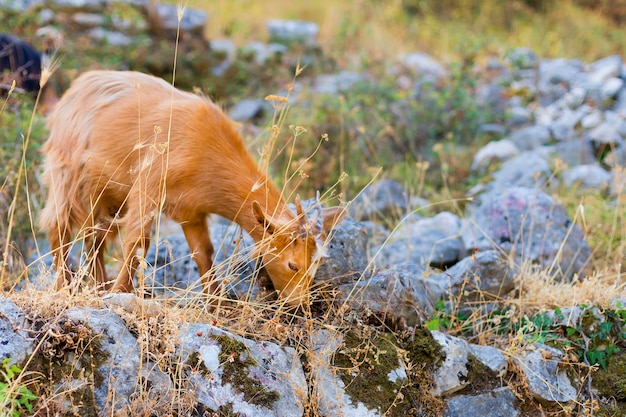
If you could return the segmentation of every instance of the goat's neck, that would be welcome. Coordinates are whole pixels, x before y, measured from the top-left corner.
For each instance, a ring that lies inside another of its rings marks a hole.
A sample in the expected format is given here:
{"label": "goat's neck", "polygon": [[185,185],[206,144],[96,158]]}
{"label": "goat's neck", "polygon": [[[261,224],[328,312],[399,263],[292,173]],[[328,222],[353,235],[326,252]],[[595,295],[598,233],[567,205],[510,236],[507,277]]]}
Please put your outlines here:
{"label": "goat's neck", "polygon": [[225,211],[219,214],[237,223],[257,242],[261,241],[267,235],[263,227],[259,222],[254,215],[252,207],[254,201],[258,202],[262,210],[268,216],[270,221],[280,224],[287,224],[295,220],[295,215],[288,207],[279,190],[263,175],[259,175],[256,181],[252,181],[248,184],[240,184],[241,188],[239,193],[234,193],[233,197],[235,197],[231,203],[223,206]]}

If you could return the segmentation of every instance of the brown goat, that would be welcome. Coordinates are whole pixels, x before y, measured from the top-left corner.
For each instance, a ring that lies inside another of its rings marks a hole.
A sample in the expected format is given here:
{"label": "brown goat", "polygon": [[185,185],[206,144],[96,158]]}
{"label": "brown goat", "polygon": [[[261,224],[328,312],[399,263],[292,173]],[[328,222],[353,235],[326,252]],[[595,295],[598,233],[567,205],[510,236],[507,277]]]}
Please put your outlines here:
{"label": "brown goat", "polygon": [[288,208],[280,192],[260,170],[246,150],[239,134],[220,108],[205,98],[178,90],[159,78],[137,72],[89,71],[75,80],[48,118],[49,138],[44,146],[45,160],[44,180],[48,187],[48,200],[41,214],[40,225],[48,234],[57,267],[56,289],[60,289],[72,280],[67,262],[71,236],[79,230],[86,240],[90,255],[89,266],[98,284],[108,288],[103,258],[106,241],[119,232],[122,241],[124,261],[111,291],[130,292],[133,287],[132,280],[140,259],[136,250],[148,251],[152,223],[159,212],[163,212],[181,225],[208,293],[215,295],[218,287],[211,272],[213,249],[208,230],[207,215],[214,213],[236,222],[258,243],[256,249],[278,293],[292,306],[307,302],[313,274],[323,255],[322,243],[326,231],[342,218],[343,210],[337,207],[318,210],[318,221],[307,220],[298,200],[295,214]]}

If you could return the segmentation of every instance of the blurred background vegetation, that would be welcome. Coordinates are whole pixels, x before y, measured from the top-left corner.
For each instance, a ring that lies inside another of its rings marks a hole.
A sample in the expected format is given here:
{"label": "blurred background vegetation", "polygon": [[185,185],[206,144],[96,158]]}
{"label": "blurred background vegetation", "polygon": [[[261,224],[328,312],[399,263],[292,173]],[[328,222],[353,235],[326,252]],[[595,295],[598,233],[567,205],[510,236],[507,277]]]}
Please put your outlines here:
{"label": "blurred background vegetation", "polygon": [[[474,153],[494,136],[478,129],[485,123],[506,123],[507,114],[495,112],[476,99],[475,88],[489,59],[503,60],[513,48],[528,47],[541,58],[577,58],[587,63],[615,53],[626,57],[626,37],[621,26],[626,18],[626,0],[373,0],[329,1],[190,0],[185,6],[207,10],[209,19],[205,35],[207,41],[228,38],[238,47],[236,60],[219,76],[210,71],[225,59],[223,52],[212,51],[209,42],[197,39],[182,39],[178,46],[176,85],[185,90],[198,89],[228,109],[244,98],[263,98],[270,94],[282,94],[292,86],[296,71],[302,69],[296,79],[311,80],[322,74],[348,69],[364,76],[347,91],[331,94],[300,94],[305,99],[291,106],[280,131],[277,149],[293,149],[293,153],[276,154],[271,165],[277,181],[282,183],[283,172],[301,170],[298,192],[307,198],[330,187],[347,174],[340,187],[345,199],[353,198],[383,167],[382,175],[402,182],[412,193],[437,201],[448,201],[456,209],[461,209],[467,190],[481,180],[469,172]],[[162,38],[152,43],[144,42],[152,34],[138,30],[131,48],[96,43],[86,36],[75,36],[70,28],[64,28],[66,37],[52,81],[60,94],[79,73],[92,68],[127,69],[149,72],[171,81],[175,43]],[[17,199],[16,224],[32,225],[32,213],[39,205],[39,148],[46,136],[42,117],[36,114],[26,155],[26,172],[17,197],[13,195],[21,153],[14,151],[22,146],[31,115],[27,98],[18,107],[4,106],[2,113],[2,141],[3,217],[13,199]],[[251,41],[268,42],[267,20],[276,18],[314,21],[319,25],[318,47],[311,51],[291,50],[289,55],[261,63],[244,47]],[[400,85],[393,69],[399,55],[418,51],[427,53],[446,66],[450,75],[444,84],[425,84],[416,98],[414,88]],[[39,24],[35,13],[4,13],[0,18],[0,30],[32,40]],[[254,121],[258,129],[245,135],[251,149],[260,149],[268,140],[273,113]],[[112,4],[109,14],[131,19],[142,18],[123,2]],[[293,130],[290,125],[302,126],[306,131],[297,137],[298,146],[292,148]],[[304,54],[310,57],[306,62],[299,61]],[[330,140],[317,147],[324,136]],[[22,236],[31,237],[32,231],[25,231]]]}
{"label": "blurred background vegetation", "polygon": [[539,56],[575,58],[590,61],[612,54],[624,54],[626,43],[620,24],[626,19],[626,0],[384,0],[354,0],[341,2],[323,1],[295,2],[287,0],[266,1],[244,0],[219,0],[208,2],[201,0],[190,0],[189,6],[206,9],[210,15],[210,24],[206,31],[209,38],[229,37],[241,44],[252,39],[263,40],[266,19],[275,18],[310,20],[320,24],[320,43],[346,65],[359,65],[393,59],[397,54],[421,50],[445,61],[457,58],[464,48],[480,45],[484,55],[493,54],[500,56],[510,48],[521,46],[532,48]]}

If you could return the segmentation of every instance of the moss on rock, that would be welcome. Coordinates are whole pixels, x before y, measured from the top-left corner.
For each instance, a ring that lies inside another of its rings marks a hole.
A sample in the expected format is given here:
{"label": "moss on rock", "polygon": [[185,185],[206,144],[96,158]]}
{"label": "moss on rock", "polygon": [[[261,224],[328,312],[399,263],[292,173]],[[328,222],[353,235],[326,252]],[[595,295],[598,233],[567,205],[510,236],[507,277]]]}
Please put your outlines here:
{"label": "moss on rock", "polygon": [[362,332],[351,331],[347,334],[342,345],[335,355],[333,365],[337,368],[339,376],[345,385],[345,390],[354,405],[361,403],[370,409],[374,409],[389,416],[407,416],[437,413],[443,409],[443,402],[429,394],[432,386],[432,372],[443,360],[439,352],[441,348],[426,329],[418,329],[412,337],[400,338],[390,333],[382,333],[372,329],[366,329]]}
{"label": "moss on rock", "polygon": [[40,351],[31,358],[27,370],[41,376],[41,383],[34,384],[34,390],[40,399],[52,403],[57,416],[66,416],[98,417],[98,410],[93,389],[105,383],[105,377],[100,371],[100,367],[109,360],[110,354],[101,348],[100,336],[84,323],[65,318],[61,318],[56,322],[46,326],[48,330],[42,333],[42,337],[40,341]]}
{"label": "moss on rock", "polygon": [[626,415],[626,351],[622,350],[608,359],[607,370],[600,369],[596,372],[592,374],[592,384],[599,394],[610,401],[600,401],[600,410],[599,415],[607,416],[618,415]]}
{"label": "moss on rock", "polygon": [[220,363],[223,367],[223,372],[222,381],[230,384],[242,393],[246,402],[271,409],[273,405],[279,398],[279,394],[277,391],[269,390],[257,380],[250,376],[250,368],[254,367],[258,365],[257,361],[250,355],[250,351],[245,344],[234,337],[225,335],[215,335],[211,337],[221,345],[221,351],[218,357]]}

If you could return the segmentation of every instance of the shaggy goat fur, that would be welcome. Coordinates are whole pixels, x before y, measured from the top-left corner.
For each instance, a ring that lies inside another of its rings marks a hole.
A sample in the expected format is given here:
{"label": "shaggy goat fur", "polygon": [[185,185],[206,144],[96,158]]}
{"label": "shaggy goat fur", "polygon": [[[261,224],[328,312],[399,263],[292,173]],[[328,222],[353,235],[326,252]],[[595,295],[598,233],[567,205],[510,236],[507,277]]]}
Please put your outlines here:
{"label": "shaggy goat fur", "polygon": [[71,236],[79,231],[86,240],[90,255],[90,269],[98,283],[108,288],[103,257],[106,242],[119,231],[122,242],[124,261],[112,289],[116,291],[131,291],[133,277],[139,261],[137,250],[147,251],[152,223],[158,213],[163,212],[181,225],[208,292],[215,295],[217,286],[211,273],[213,248],[208,231],[207,216],[214,213],[236,222],[257,242],[257,250],[275,287],[288,303],[296,305],[305,302],[312,279],[311,274],[320,258],[315,254],[325,233],[320,224],[326,229],[341,218],[341,208],[332,208],[322,211],[324,222],[308,222],[299,204],[295,214],[288,208],[280,192],[260,170],[246,150],[239,134],[220,108],[207,99],[176,89],[161,79],[137,72],[90,71],[77,78],[48,118],[50,136],[43,149],[45,156],[44,180],[48,187],[48,199],[40,219],[41,227],[47,231],[57,263],[57,289],[69,284],[71,276],[67,263]]}

